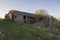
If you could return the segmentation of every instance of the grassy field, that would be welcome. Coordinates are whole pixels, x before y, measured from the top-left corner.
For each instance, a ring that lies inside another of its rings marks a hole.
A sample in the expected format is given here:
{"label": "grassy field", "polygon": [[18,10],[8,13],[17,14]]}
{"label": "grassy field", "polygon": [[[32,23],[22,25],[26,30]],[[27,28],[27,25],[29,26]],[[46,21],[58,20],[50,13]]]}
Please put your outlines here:
{"label": "grassy field", "polygon": [[48,40],[48,35],[47,37],[48,33],[48,30],[49,29],[38,26],[30,24],[26,24],[26,25],[18,23],[5,21],[4,20],[0,20],[0,31],[1,29],[3,33],[1,34],[4,34],[3,40]]}
{"label": "grassy field", "polygon": [[60,18],[55,18],[58,20],[60,20]]}

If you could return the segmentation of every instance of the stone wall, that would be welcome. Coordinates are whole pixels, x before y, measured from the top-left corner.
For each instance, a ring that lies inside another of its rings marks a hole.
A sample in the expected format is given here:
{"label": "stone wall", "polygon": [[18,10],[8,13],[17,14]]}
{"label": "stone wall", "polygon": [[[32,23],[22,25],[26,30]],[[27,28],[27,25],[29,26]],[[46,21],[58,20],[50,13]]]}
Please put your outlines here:
{"label": "stone wall", "polygon": [[23,17],[23,15],[14,14],[14,21],[17,22],[23,23],[24,22]]}

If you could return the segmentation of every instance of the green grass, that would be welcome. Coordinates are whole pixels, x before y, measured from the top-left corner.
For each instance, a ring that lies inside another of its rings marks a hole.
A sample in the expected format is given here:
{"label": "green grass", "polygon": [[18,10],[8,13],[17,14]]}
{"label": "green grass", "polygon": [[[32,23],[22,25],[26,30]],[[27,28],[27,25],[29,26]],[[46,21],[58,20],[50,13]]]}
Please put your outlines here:
{"label": "green grass", "polygon": [[47,28],[43,28],[39,26],[28,24],[26,25],[18,23],[5,21],[4,20],[0,20],[0,24],[2,25],[2,28],[0,28],[2,30],[4,30],[4,34],[5,34],[4,40],[48,40],[48,35],[47,37],[48,31],[48,29]]}

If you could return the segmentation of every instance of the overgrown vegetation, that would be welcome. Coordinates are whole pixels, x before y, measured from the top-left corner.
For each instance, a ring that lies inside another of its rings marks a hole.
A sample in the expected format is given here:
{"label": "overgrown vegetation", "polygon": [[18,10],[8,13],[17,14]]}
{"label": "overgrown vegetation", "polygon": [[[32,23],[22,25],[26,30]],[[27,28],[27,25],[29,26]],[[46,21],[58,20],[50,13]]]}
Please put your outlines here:
{"label": "overgrown vegetation", "polygon": [[[16,22],[6,21],[2,19],[2,20],[0,20],[0,29],[1,31],[0,31],[0,40],[60,40],[59,38],[60,37],[60,24],[59,24],[60,22],[58,21],[52,23],[53,26],[52,26],[52,28],[50,29],[46,27],[43,27],[37,24],[36,26],[35,24],[32,25],[32,24],[20,24],[20,23],[15,23]],[[55,25],[55,24],[59,24],[59,25]],[[55,27],[54,26],[55,26]],[[54,28],[53,27],[54,27]],[[1,35],[2,35],[2,36]]]}
{"label": "overgrown vegetation", "polygon": [[0,30],[3,30],[1,31],[3,35],[4,34],[3,40],[48,40],[48,29],[47,28],[43,28],[39,26],[28,24],[25,25],[23,24],[12,22],[1,20],[0,21]]}

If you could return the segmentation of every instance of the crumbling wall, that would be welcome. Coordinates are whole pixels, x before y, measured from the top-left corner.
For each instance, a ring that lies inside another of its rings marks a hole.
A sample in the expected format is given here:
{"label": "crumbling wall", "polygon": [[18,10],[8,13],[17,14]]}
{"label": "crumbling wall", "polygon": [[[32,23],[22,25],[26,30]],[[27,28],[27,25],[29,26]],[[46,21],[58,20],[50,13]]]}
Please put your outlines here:
{"label": "crumbling wall", "polygon": [[5,15],[5,19],[8,20],[12,20],[13,19],[12,16],[14,15],[15,11],[16,10],[10,10],[8,14]]}

